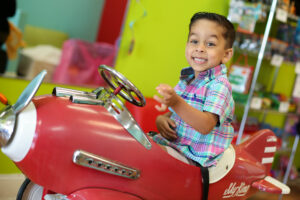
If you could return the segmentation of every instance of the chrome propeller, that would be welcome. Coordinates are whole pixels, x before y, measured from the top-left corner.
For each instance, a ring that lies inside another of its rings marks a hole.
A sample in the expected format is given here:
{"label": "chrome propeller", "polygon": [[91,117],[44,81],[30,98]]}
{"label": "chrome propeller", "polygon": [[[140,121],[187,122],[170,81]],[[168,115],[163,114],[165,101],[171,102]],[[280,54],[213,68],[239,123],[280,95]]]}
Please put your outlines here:
{"label": "chrome propeller", "polygon": [[20,112],[29,104],[31,100],[34,96],[38,90],[44,78],[47,73],[46,70],[43,70],[32,80],[19,97],[17,101],[12,107],[13,110],[15,114],[19,113]]}
{"label": "chrome propeller", "polygon": [[46,70],[44,70],[41,72],[32,80],[21,94],[15,104],[11,106],[9,105],[4,108],[5,109],[0,112],[0,147],[4,146],[8,143],[11,138],[13,134],[16,121],[16,117],[18,113],[19,113],[27,107],[38,90],[46,74]]}

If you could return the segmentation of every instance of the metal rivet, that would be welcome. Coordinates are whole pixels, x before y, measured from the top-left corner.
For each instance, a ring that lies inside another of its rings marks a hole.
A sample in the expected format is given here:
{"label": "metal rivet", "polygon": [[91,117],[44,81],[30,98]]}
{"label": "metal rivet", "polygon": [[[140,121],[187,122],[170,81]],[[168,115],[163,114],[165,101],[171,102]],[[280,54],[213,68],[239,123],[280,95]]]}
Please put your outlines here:
{"label": "metal rivet", "polygon": [[99,167],[100,167],[104,164],[102,162],[98,162],[97,165]]}
{"label": "metal rivet", "polygon": [[94,161],[91,159],[89,159],[87,160],[88,164],[90,164],[91,165]]}

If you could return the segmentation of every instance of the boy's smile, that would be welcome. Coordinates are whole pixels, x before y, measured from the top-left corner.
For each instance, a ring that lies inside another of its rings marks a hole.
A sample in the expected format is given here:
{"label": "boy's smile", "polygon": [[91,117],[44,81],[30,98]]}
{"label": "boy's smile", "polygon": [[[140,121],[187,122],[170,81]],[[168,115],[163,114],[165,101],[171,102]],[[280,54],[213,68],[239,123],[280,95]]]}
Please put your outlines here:
{"label": "boy's smile", "polygon": [[207,59],[198,57],[193,57],[195,63],[199,64],[203,64],[203,63],[207,62]]}
{"label": "boy's smile", "polygon": [[226,49],[226,42],[223,35],[224,29],[220,25],[215,22],[205,19],[201,19],[192,24],[188,40],[186,47],[186,58],[189,64],[194,70],[196,76],[201,72],[207,70],[223,63],[228,62],[231,57],[232,53],[232,48]]}

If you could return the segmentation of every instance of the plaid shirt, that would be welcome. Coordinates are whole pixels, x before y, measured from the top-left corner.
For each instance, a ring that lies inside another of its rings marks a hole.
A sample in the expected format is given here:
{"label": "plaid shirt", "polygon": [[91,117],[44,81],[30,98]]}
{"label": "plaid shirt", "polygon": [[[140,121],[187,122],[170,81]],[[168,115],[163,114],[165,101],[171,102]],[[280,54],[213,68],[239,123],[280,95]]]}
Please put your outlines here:
{"label": "plaid shirt", "polygon": [[178,137],[175,141],[171,142],[162,137],[160,134],[156,135],[153,139],[158,143],[170,146],[178,150],[187,157],[200,164],[207,167],[209,166],[216,165],[217,161],[229,146],[232,140],[234,131],[231,123],[233,119],[234,109],[234,102],[232,96],[231,86],[227,78],[226,71],[227,73],[226,65],[220,65],[202,72],[193,80],[194,76],[194,72],[191,67],[185,68],[181,71],[181,75],[179,83],[175,86],[175,90],[178,95],[185,99],[187,103],[201,111],[206,111],[218,115],[219,119],[217,125],[210,133],[205,135],[198,132],[185,122],[171,109],[172,112],[171,119],[175,121],[176,125],[176,130]]}

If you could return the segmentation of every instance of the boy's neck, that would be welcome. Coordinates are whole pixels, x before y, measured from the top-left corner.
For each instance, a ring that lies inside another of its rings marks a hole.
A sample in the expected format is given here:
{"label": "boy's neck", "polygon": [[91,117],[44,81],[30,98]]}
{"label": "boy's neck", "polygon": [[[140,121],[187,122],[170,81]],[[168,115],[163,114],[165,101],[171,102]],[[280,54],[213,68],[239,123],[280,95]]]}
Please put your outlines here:
{"label": "boy's neck", "polygon": [[194,71],[194,75],[195,77],[194,78],[198,77],[201,72],[207,71],[215,68],[223,64],[224,63],[220,63],[219,65],[212,67],[203,71],[199,72]]}

